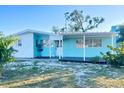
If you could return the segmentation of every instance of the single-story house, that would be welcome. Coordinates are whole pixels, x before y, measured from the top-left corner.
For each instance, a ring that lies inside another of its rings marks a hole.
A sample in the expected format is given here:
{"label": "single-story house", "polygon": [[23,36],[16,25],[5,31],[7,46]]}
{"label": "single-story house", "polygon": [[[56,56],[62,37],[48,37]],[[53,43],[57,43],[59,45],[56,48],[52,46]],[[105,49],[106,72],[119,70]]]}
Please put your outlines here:
{"label": "single-story house", "polygon": [[[18,51],[18,52],[14,54],[15,57],[20,58],[33,58],[48,57],[54,57],[58,56],[57,57],[61,55],[60,52],[61,48],[59,48],[59,41],[62,40],[62,36],[60,35],[56,35],[52,33],[38,31],[29,29],[26,29],[26,30],[13,34],[14,35],[19,37],[19,39],[17,43],[12,47]],[[52,42],[53,41],[55,42]]]}
{"label": "single-story house", "polygon": [[64,58],[83,58],[84,62],[85,61],[87,57],[88,58],[97,56],[101,56],[100,52],[102,52],[104,53],[108,51],[107,45],[117,46],[116,45],[116,39],[117,33],[115,32],[84,32],[66,33],[61,33],[57,34],[45,32],[37,31],[28,29],[28,30],[23,31],[15,34],[16,35],[20,38],[17,43],[13,46],[18,52],[14,54],[15,57],[28,58],[40,58],[47,57],[51,58],[54,57],[58,57],[59,59]]}

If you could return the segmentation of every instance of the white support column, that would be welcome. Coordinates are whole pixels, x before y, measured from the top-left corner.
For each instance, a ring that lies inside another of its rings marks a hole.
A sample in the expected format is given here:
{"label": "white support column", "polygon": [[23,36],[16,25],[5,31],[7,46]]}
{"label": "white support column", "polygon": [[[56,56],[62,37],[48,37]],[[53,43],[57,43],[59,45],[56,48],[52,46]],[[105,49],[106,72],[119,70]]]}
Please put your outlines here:
{"label": "white support column", "polygon": [[85,35],[84,33],[83,40],[83,59],[85,62]]}
{"label": "white support column", "polygon": [[[114,46],[114,38],[112,34],[111,39],[111,44],[113,48]],[[113,55],[113,51],[112,49],[112,53]]]}
{"label": "white support column", "polygon": [[59,41],[59,60],[61,58],[60,53],[61,53],[60,46],[60,38]]}
{"label": "white support column", "polygon": [[62,59],[63,57],[63,38],[62,40]]}
{"label": "white support column", "polygon": [[49,56],[51,59],[51,40],[49,40]]}

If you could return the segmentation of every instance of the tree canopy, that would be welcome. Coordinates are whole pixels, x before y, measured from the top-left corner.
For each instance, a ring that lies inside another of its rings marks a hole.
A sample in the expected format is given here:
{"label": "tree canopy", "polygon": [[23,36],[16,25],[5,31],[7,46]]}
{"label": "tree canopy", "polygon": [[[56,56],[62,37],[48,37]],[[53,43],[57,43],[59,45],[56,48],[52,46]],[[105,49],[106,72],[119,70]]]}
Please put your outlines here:
{"label": "tree canopy", "polygon": [[14,61],[14,57],[12,55],[16,50],[15,51],[12,47],[14,43],[18,40],[18,38],[10,35],[11,36],[4,36],[1,32],[0,35],[0,65],[6,63],[7,62]]}
{"label": "tree canopy", "polygon": [[70,32],[68,31],[75,32],[85,32],[89,30],[91,30],[98,27],[100,23],[101,24],[103,21],[104,23],[104,18],[102,17],[92,17],[88,15],[84,15],[83,11],[75,10],[71,12],[67,12],[63,15],[65,15],[65,25],[61,28],[56,30],[56,32]]}

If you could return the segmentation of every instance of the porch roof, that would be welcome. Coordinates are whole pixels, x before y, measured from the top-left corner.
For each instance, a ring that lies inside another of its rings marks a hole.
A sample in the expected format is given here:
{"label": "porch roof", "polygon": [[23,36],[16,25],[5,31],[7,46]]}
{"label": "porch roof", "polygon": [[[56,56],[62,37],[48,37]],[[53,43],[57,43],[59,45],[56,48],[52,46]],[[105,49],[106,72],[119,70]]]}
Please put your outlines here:
{"label": "porch roof", "polygon": [[61,33],[61,36],[62,34],[64,38],[68,38],[77,37],[83,37],[85,35],[87,37],[109,37],[113,35],[114,36],[118,35],[117,34],[117,32],[79,32],[71,33],[73,32],[69,33],[71,32],[67,33]]}

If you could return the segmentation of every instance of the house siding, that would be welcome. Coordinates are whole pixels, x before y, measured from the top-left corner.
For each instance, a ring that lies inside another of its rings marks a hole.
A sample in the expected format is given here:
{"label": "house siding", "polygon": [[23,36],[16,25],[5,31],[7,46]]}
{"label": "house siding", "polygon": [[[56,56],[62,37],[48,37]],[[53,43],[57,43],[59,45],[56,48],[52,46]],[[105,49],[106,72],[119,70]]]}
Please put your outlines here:
{"label": "house siding", "polygon": [[33,33],[25,33],[27,34],[23,34],[18,36],[21,41],[21,44],[23,45],[19,46],[18,47],[18,42],[12,47],[17,50],[17,51],[19,51],[12,55],[18,58],[33,58],[34,57],[33,54]]}
{"label": "house siding", "polygon": [[[68,37],[64,37],[64,39],[62,35],[61,39],[59,36],[55,37],[50,35],[51,34],[43,34],[28,32],[29,33],[19,34],[19,37],[22,43],[22,46],[18,46],[16,43],[13,47],[17,50],[18,50],[18,52],[14,54],[12,54],[16,57],[28,58],[41,57],[50,57],[50,49],[49,45],[47,46],[40,47],[42,48],[42,51],[40,52],[38,52],[38,50],[36,46],[36,40],[52,40],[52,41],[54,40],[63,39],[63,44],[62,53],[61,51],[60,56],[67,57],[83,57],[83,48],[77,48],[76,45],[76,40],[79,39],[83,39],[83,37],[81,37],[81,38],[77,36],[75,37],[72,36]],[[107,35],[107,37],[96,36],[93,38],[101,38],[102,40],[102,46],[100,47],[86,47],[85,50],[85,57],[90,57],[101,56],[100,52],[103,52],[104,53],[108,51],[107,45],[111,45],[112,43],[112,37]],[[53,42],[53,45],[51,47],[51,57],[59,56],[58,55],[57,52],[58,54],[57,48],[55,44],[55,42]],[[114,38],[113,43],[115,47],[116,45],[116,36],[114,36]]]}
{"label": "house siding", "polygon": [[[63,48],[63,56],[66,57],[83,57],[83,48],[77,48],[76,45],[76,40],[78,39],[68,38],[70,39],[65,39],[63,45],[64,45]],[[85,56],[88,57],[101,56],[100,52],[103,52],[104,53],[108,51],[109,49],[108,50],[107,45],[110,45],[112,40],[110,39],[112,38],[108,37],[106,38],[101,38],[102,40],[102,46],[100,47],[89,47],[85,48]],[[114,47],[116,44],[116,40],[114,37]]]}
{"label": "house siding", "polygon": [[43,35],[34,33],[33,35],[34,37],[34,45],[33,43],[34,47],[34,57],[41,57],[48,56],[48,47],[42,47],[43,51],[39,52],[37,50],[36,44],[36,40],[40,41],[41,40],[48,40],[48,36],[47,35]]}

